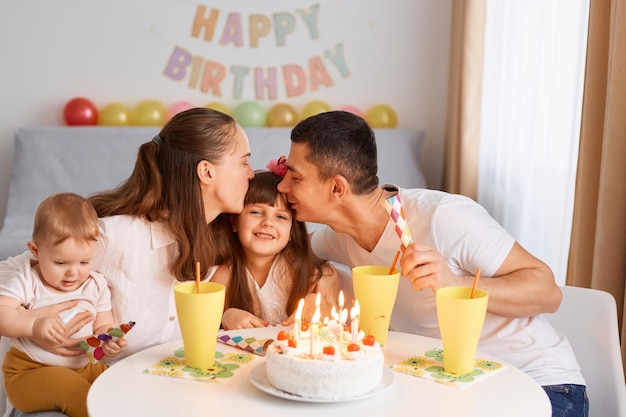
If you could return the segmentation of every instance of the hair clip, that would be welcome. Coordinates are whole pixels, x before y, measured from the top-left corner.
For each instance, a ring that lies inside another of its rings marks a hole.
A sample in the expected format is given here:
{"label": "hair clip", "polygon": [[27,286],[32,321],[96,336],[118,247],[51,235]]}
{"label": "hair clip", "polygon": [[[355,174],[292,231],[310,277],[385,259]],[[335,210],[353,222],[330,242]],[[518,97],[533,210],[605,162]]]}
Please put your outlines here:
{"label": "hair clip", "polygon": [[287,160],[286,156],[282,155],[277,159],[272,160],[267,164],[267,168],[269,169],[275,174],[279,176],[284,178],[287,172],[287,168],[286,164]]}
{"label": "hair clip", "polygon": [[158,135],[155,135],[152,140],[159,148],[160,146],[163,142],[162,138]]}

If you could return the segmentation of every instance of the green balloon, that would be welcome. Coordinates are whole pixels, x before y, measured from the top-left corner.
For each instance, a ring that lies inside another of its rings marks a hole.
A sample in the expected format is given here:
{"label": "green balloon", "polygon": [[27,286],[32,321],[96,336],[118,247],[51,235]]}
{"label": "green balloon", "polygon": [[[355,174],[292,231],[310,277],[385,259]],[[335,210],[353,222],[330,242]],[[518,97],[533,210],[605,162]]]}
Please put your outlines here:
{"label": "green balloon", "polygon": [[247,101],[238,105],[234,110],[234,116],[238,123],[243,127],[264,127],[266,124],[266,112],[263,106],[257,102]]}

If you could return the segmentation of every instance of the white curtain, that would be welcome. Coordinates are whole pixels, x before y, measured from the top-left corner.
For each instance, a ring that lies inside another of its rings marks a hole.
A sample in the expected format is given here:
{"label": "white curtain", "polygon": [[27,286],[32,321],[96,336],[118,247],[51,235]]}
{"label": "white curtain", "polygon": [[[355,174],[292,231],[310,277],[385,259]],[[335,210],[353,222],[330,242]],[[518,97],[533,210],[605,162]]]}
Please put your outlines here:
{"label": "white curtain", "polygon": [[527,250],[547,263],[553,270],[558,283],[565,286],[571,230],[578,146],[580,130],[589,0],[488,0],[486,14],[478,188],[478,200]]}

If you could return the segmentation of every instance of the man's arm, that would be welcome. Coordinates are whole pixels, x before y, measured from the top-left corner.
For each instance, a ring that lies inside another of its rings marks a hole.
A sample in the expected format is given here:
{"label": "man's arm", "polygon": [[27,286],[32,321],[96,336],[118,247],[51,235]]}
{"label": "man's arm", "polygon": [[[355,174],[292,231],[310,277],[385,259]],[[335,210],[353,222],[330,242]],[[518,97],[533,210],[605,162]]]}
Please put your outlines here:
{"label": "man's arm", "polygon": [[545,313],[553,313],[558,310],[562,299],[562,293],[555,281],[552,270],[543,262],[526,251],[522,246],[516,242],[503,263],[494,276],[490,279],[481,280],[478,285],[489,293],[489,311],[496,314],[507,317],[527,317]]}
{"label": "man's arm", "polygon": [[[551,269],[543,262],[526,251],[522,246],[515,242],[511,250],[500,267],[493,276],[480,279],[478,286],[489,293],[488,312],[502,316],[514,318],[534,316],[538,314],[555,312],[559,307],[562,296],[560,289],[556,283]],[[428,288],[435,291],[439,288],[449,286],[472,286],[473,275],[460,276],[455,274],[451,271],[442,255],[430,246],[413,244],[406,249],[401,260],[402,276],[407,276],[415,290],[421,290]]]}

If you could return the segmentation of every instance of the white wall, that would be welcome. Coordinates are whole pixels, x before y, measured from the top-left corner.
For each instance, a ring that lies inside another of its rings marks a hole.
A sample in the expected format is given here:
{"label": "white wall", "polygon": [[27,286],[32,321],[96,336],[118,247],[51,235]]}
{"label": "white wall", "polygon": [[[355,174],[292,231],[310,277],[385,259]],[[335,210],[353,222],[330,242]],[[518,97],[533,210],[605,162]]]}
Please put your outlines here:
{"label": "white wall", "polygon": [[[185,100],[199,106],[218,101],[232,108],[244,100],[256,100],[268,109],[274,104],[285,101],[299,110],[311,100],[324,100],[334,108],[352,105],[364,110],[378,103],[386,103],[396,110],[399,127],[423,128],[427,131],[423,164],[430,188],[441,188],[447,85],[450,19],[450,0],[310,0],[306,1],[272,0],[258,1],[232,0],[193,1],[113,0],[98,2],[75,0],[40,0],[24,1],[8,0],[0,3],[0,140],[0,218],[4,217],[11,172],[14,128],[27,125],[63,125],[62,109],[68,100],[77,96],[89,97],[99,109],[110,102],[121,102],[131,107],[146,99],[157,99],[167,106],[177,101]],[[179,47],[194,56],[217,63],[227,70],[219,96],[189,86],[190,76],[178,81],[167,75],[166,68],[171,55]],[[310,60],[322,64],[327,76],[317,91],[306,90],[299,95],[288,98],[281,75],[284,65],[297,65],[308,73]],[[267,88],[261,98],[255,97],[253,76],[249,74],[237,88],[230,70],[233,66],[250,69],[262,68],[265,74],[276,68],[276,96],[271,99]],[[192,29],[199,5],[218,12],[213,41],[192,36]],[[271,31],[254,47],[250,44],[248,23],[251,15],[271,24]],[[220,44],[229,17],[241,20],[243,45],[235,47],[236,32],[230,32],[230,43]],[[273,22],[281,18],[295,23],[293,32],[285,35],[282,46]],[[337,53],[339,44],[343,47],[342,65],[334,65],[325,52]],[[317,6],[316,20],[308,26],[301,16],[313,13]]]}

